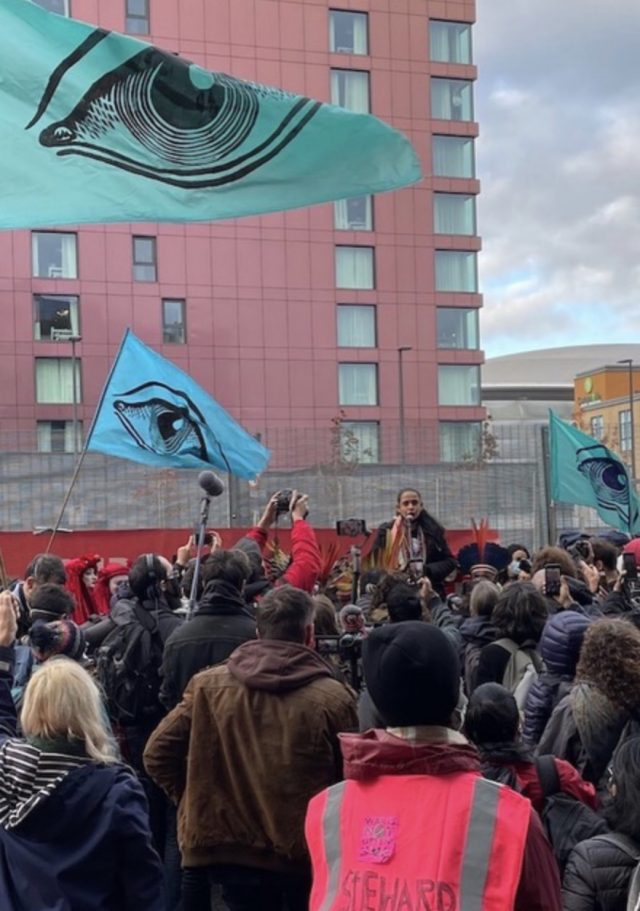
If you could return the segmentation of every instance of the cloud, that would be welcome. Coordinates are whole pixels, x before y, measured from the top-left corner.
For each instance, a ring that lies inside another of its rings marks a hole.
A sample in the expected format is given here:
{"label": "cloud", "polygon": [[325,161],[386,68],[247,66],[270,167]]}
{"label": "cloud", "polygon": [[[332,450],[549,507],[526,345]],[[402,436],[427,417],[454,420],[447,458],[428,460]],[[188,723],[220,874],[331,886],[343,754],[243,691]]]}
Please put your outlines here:
{"label": "cloud", "polygon": [[640,116],[636,102],[640,87],[635,42],[640,26],[640,6],[633,0],[618,0],[615,17],[600,0],[535,0],[479,0],[474,39],[479,78],[476,88],[476,112],[480,125],[477,155],[482,191],[478,204],[479,227],[484,241],[479,267],[486,306],[482,314],[482,340],[488,355],[548,346],[609,341],[628,341],[640,298]]}

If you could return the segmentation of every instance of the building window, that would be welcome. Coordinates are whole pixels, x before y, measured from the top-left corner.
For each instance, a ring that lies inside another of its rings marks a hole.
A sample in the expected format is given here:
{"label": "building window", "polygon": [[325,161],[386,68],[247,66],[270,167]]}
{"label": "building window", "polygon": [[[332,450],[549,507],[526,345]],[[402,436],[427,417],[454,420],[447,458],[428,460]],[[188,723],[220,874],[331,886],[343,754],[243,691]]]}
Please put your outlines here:
{"label": "building window", "polygon": [[477,460],[481,455],[482,427],[479,422],[440,422],[439,428],[440,434],[440,457],[442,462],[459,462]]}
{"label": "building window", "polygon": [[73,296],[36,294],[34,298],[34,340],[61,340],[79,335],[78,310],[78,296]]}
{"label": "building window", "polygon": [[32,232],[32,271],[34,277],[61,279],[77,279],[77,235],[70,233],[48,232]]}
{"label": "building window", "polygon": [[157,282],[156,240],[156,237],[140,236],[133,236],[133,275],[134,281],[147,282]]}
{"label": "building window", "polygon": [[444,349],[466,349],[475,350],[479,347],[478,314],[478,309],[454,308],[437,308],[437,347]]}
{"label": "building window", "polygon": [[431,118],[453,121],[473,121],[473,106],[472,83],[468,81],[432,77],[431,82]]}
{"label": "building window", "polygon": [[429,24],[430,52],[430,60],[440,62],[462,64],[472,64],[471,43],[471,25],[467,23],[435,20],[431,20]]}
{"label": "building window", "polygon": [[337,333],[337,342],[339,347],[356,347],[371,348],[376,346],[376,307],[369,305],[339,305],[337,309],[338,316]]}
{"label": "building window", "polygon": [[126,6],[125,32],[129,34],[149,34],[150,30],[149,15],[149,0],[125,0]]}
{"label": "building window", "polygon": [[368,17],[367,13],[334,10],[330,10],[330,51],[334,53],[342,53],[360,55],[368,55]]}
{"label": "building window", "polygon": [[37,448],[39,452],[68,453],[77,452],[82,449],[82,425],[79,421],[76,426],[77,444],[75,448],[73,443],[74,425],[73,421],[37,421]]}
{"label": "building window", "polygon": [[[74,400],[73,363],[73,358],[58,358],[48,357],[35,359],[36,371],[36,401],[40,404],[73,404]],[[76,402],[82,402],[81,377],[81,366],[80,359],[75,359],[75,388]]]}
{"label": "building window", "polygon": [[339,405],[344,406],[374,406],[378,404],[377,364],[339,364]]}
{"label": "building window", "polygon": [[374,268],[374,252],[372,247],[346,246],[337,246],[336,251],[336,284],[338,288],[371,290],[375,287]]}
{"label": "building window", "polygon": [[472,236],[476,234],[476,223],[475,196],[471,195],[452,193],[436,193],[434,195],[434,233],[439,234]]}
{"label": "building window", "polygon": [[372,212],[372,199],[369,195],[336,201],[334,205],[334,226],[336,230],[372,230],[373,225]]}
{"label": "building window", "polygon": [[438,365],[438,404],[444,406],[476,406],[480,404],[480,370],[478,366],[464,365]]}
{"label": "building window", "polygon": [[477,293],[477,269],[475,252],[467,251],[443,251],[437,250],[435,254],[435,290],[441,292],[458,292]]}
{"label": "building window", "polygon": [[472,138],[455,136],[433,135],[433,170],[434,176],[454,178],[475,178],[475,165],[474,142]]}
{"label": "building window", "polygon": [[619,412],[618,421],[619,419],[619,430],[620,452],[630,452],[632,448],[631,421],[631,415],[629,410]]}
{"label": "building window", "polygon": [[186,340],[185,313],[185,301],[180,299],[163,299],[162,304],[163,332],[163,342],[166,344],[184,344]]}
{"label": "building window", "polygon": [[379,463],[379,424],[375,422],[355,421],[342,421],[340,426],[341,434],[341,456],[344,461],[353,464],[361,463],[366,464]]}
{"label": "building window", "polygon": [[369,73],[365,71],[338,69],[331,69],[331,102],[356,113],[369,113],[370,109],[369,92]]}
{"label": "building window", "polygon": [[36,4],[44,9],[57,14],[65,16],[69,16],[69,0],[33,0]]}
{"label": "building window", "polygon": [[590,423],[590,433],[593,438],[599,441],[603,440],[604,434],[604,419],[602,415],[592,416]]}

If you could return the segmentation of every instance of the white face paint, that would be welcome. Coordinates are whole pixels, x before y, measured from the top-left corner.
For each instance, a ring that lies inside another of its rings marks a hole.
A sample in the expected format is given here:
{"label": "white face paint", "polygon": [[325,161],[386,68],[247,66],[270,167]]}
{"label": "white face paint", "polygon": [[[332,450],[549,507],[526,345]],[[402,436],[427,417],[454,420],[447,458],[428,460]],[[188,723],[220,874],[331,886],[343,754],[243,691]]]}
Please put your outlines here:
{"label": "white face paint", "polygon": [[116,575],[109,580],[109,590],[110,594],[115,594],[117,590],[119,585],[127,580],[128,576],[125,572],[124,574],[120,575]]}
{"label": "white face paint", "polygon": [[90,567],[82,573],[82,580],[87,588],[91,589],[95,586],[98,578],[97,571],[94,567]]}

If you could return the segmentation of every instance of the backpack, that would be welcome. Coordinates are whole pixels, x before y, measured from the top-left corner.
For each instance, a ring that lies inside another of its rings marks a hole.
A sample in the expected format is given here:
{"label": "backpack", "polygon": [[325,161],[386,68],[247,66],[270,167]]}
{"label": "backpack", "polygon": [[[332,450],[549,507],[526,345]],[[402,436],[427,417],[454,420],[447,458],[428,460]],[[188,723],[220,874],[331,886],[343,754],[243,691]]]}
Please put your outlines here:
{"label": "backpack", "polygon": [[626,911],[640,911],[640,852],[636,844],[630,839],[620,833],[607,833],[600,836],[600,840],[609,842],[617,847],[630,857],[631,857],[636,864],[630,876],[627,895]]}
{"label": "backpack", "polygon": [[106,698],[108,715],[112,721],[125,725],[131,725],[159,715],[162,711],[159,700],[160,674],[163,652],[163,646],[156,619],[136,602],[130,601],[132,616],[129,622],[116,626],[106,637],[97,652],[96,665],[96,676]]}
{"label": "backpack", "polygon": [[546,755],[536,758],[536,769],[545,799],[544,806],[540,815],[544,827],[552,847],[561,872],[563,872],[571,852],[578,843],[587,839],[607,832],[607,824],[596,812],[576,798],[562,792],[554,755]]}
{"label": "backpack", "polygon": [[502,684],[515,698],[519,711],[523,712],[530,688],[544,667],[542,659],[534,648],[521,647],[511,640],[506,638],[498,639],[494,644],[498,645],[508,652],[510,656],[503,675]]}

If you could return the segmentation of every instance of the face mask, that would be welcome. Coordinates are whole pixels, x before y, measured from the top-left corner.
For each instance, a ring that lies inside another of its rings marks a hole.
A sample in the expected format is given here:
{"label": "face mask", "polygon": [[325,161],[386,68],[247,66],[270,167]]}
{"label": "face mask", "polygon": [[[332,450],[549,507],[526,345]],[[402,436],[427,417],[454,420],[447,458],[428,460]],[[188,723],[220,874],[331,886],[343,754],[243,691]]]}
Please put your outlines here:
{"label": "face mask", "polygon": [[510,563],[508,569],[509,575],[516,577],[520,574],[520,561],[514,561]]}

